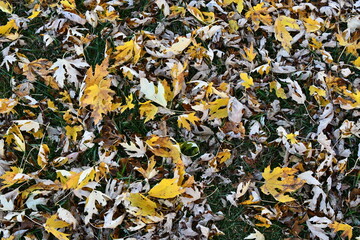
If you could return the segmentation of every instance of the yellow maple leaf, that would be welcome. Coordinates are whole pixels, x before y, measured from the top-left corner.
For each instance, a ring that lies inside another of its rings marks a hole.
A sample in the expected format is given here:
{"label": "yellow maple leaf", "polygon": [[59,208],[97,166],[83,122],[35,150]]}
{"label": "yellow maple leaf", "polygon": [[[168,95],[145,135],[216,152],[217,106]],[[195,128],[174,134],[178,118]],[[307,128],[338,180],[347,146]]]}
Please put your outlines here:
{"label": "yellow maple leaf", "polygon": [[161,182],[156,185],[148,192],[149,196],[160,198],[164,199],[173,198],[185,192],[185,189],[182,189],[182,187],[178,185],[178,179],[174,178],[176,179],[162,179]]}
{"label": "yellow maple leaf", "polygon": [[279,16],[275,21],[274,28],[275,34],[275,38],[279,41],[280,41],[284,49],[289,52],[291,47],[292,36],[290,34],[285,27],[289,27],[298,30],[300,29],[300,27],[296,22],[296,20],[286,16]]}
{"label": "yellow maple leaf", "polygon": [[5,185],[1,187],[0,190],[11,186],[14,184],[24,182],[31,178],[28,175],[24,174],[23,175],[23,170],[22,168],[14,167],[10,167],[11,171],[6,171],[0,178],[1,180],[2,178],[2,184],[4,184]]}
{"label": "yellow maple leaf", "polygon": [[61,228],[68,227],[70,224],[64,221],[60,220],[58,220],[58,215],[56,214],[47,219],[45,224],[44,225],[45,230],[50,233],[54,235],[58,240],[69,240],[68,237],[71,234],[66,234],[59,231],[56,229]]}
{"label": "yellow maple leaf", "polygon": [[231,151],[228,149],[224,149],[224,150],[220,152],[216,155],[216,159],[218,160],[220,164],[226,162],[229,158],[230,160],[231,155]]}
{"label": "yellow maple leaf", "polygon": [[285,168],[276,167],[271,173],[270,165],[263,171],[262,175],[265,180],[265,184],[261,186],[261,191],[267,195],[271,194],[274,198],[280,202],[286,202],[293,201],[296,199],[284,194],[286,193],[293,192],[301,188],[306,181],[295,177],[294,175],[298,170],[290,168],[285,167]]}
{"label": "yellow maple leaf", "polygon": [[209,102],[208,104],[208,108],[210,111],[209,110],[210,119],[219,118],[224,118],[228,116],[228,112],[227,107],[229,100],[229,98],[225,98],[221,99],[218,99],[212,102]]}
{"label": "yellow maple leaf", "polygon": [[230,27],[229,31],[230,33],[234,33],[239,29],[239,25],[238,25],[237,21],[233,20],[229,20],[229,29]]}
{"label": "yellow maple leaf", "polygon": [[41,12],[40,8],[40,4],[36,4],[33,8],[32,13],[28,18],[28,19],[32,19],[37,17]]}
{"label": "yellow maple leaf", "polygon": [[125,95],[126,103],[126,104],[121,106],[121,108],[120,112],[122,113],[126,110],[128,109],[132,109],[136,106],[132,103],[133,101],[133,96],[131,93],[127,98]]}
{"label": "yellow maple leaf", "polygon": [[346,50],[346,53],[351,54],[352,54],[357,57],[359,56],[358,52],[356,51],[360,48],[360,44],[355,37],[355,39],[345,39],[344,37],[346,36],[346,32],[344,32],[340,34],[335,34],[336,37],[339,43],[339,45],[344,46]]}
{"label": "yellow maple leaf", "polygon": [[48,157],[50,150],[48,146],[48,145],[45,144],[41,144],[40,147],[38,155],[37,160],[38,165],[43,168],[47,165],[48,161]]}
{"label": "yellow maple leaf", "polygon": [[360,58],[359,56],[356,60],[352,61],[353,64],[358,68],[360,68]]}
{"label": "yellow maple leaf", "polygon": [[131,40],[129,41],[124,43],[124,44],[117,47],[116,48],[117,51],[115,53],[115,59],[117,62],[117,64],[121,64],[126,62],[132,59],[133,64],[134,63],[136,63],[139,61],[141,54],[141,47],[135,40]]}
{"label": "yellow maple leaf", "polygon": [[210,24],[214,22],[215,20],[215,14],[212,12],[201,12],[198,8],[189,6],[187,6],[188,11],[197,19],[201,22],[205,24]]}
{"label": "yellow maple leaf", "polygon": [[158,107],[157,107],[150,102],[152,101],[146,101],[148,102],[140,103],[139,112],[140,110],[140,117],[143,118],[144,116],[146,117],[144,121],[145,122],[146,122],[155,118],[155,116],[158,111]]}
{"label": "yellow maple leaf", "polygon": [[180,148],[178,144],[171,141],[169,137],[161,137],[155,135],[151,136],[152,137],[145,142],[150,146],[150,150],[157,156],[168,158],[172,158],[173,159],[175,163],[181,160],[180,153]]}
{"label": "yellow maple leaf", "polygon": [[7,114],[11,112],[13,113],[16,111],[12,109],[17,105],[18,102],[14,99],[0,99],[0,114]]}
{"label": "yellow maple leaf", "polygon": [[246,53],[241,55],[247,60],[251,62],[254,60],[257,54],[258,53],[254,52],[253,43],[251,43],[250,48],[245,47],[244,50],[245,52]]}
{"label": "yellow maple leaf", "polygon": [[276,96],[283,99],[287,99],[287,97],[283,88],[282,88],[280,83],[276,81],[273,81],[269,83],[270,91],[271,93],[274,89],[275,90]]}
{"label": "yellow maple leaf", "polygon": [[83,127],[80,125],[76,126],[72,126],[74,127],[68,126],[65,127],[66,132],[66,136],[70,139],[73,139],[71,140],[76,141],[77,137],[77,133],[83,130]]}
{"label": "yellow maple leaf", "polygon": [[294,133],[296,134],[292,133],[290,133],[286,135],[286,137],[289,141],[290,140],[291,143],[294,144],[298,142],[296,138],[296,136],[299,134]]}
{"label": "yellow maple leaf", "polygon": [[92,112],[91,117],[93,117],[96,125],[102,118],[102,114],[105,114],[112,110],[112,96],[115,92],[110,89],[111,84],[111,80],[106,78],[109,72],[107,70],[109,62],[109,58],[105,58],[101,65],[96,65],[95,71],[94,75],[92,68],[88,69],[86,79],[85,78],[86,87],[84,91],[84,95],[82,97],[80,101],[82,107],[90,106]]}
{"label": "yellow maple leaf", "polygon": [[304,20],[304,24],[306,28],[306,31],[310,33],[311,32],[315,32],[321,28],[321,26],[319,22],[315,20],[310,17],[308,18],[302,19]]}
{"label": "yellow maple leaf", "polygon": [[243,86],[247,89],[248,88],[249,88],[254,85],[253,78],[246,73],[240,73],[240,78],[244,81],[240,84]]}
{"label": "yellow maple leaf", "polygon": [[236,9],[240,14],[242,12],[244,7],[244,3],[243,0],[225,0],[222,2],[224,7],[225,6],[226,6],[232,3],[233,3],[237,4]]}
{"label": "yellow maple leaf", "polygon": [[126,199],[130,202],[132,206],[137,208],[140,210],[136,211],[136,215],[145,216],[156,216],[157,214],[157,212],[155,210],[157,206],[155,202],[152,201],[148,198],[139,193],[130,193],[130,194]]}
{"label": "yellow maple leaf", "polygon": [[6,141],[9,145],[13,142],[15,143],[16,147],[14,147],[15,150],[23,152],[26,150],[25,140],[17,125],[14,125],[8,129],[5,136]]}
{"label": "yellow maple leaf", "polygon": [[348,239],[351,239],[352,237],[352,233],[353,227],[347,224],[343,224],[336,221],[334,223],[330,224],[329,225],[330,229],[331,228],[336,232],[340,231],[344,231],[341,235],[342,238],[348,237]]}
{"label": "yellow maple leaf", "polygon": [[310,95],[313,95],[317,94],[319,96],[325,97],[326,95],[326,91],[313,85],[312,84],[309,88]]}
{"label": "yellow maple leaf", "polygon": [[191,129],[190,123],[195,125],[196,120],[197,121],[200,121],[200,117],[199,119],[196,115],[195,117],[195,112],[189,114],[185,114],[178,116],[177,124],[178,122],[178,127],[183,127],[190,131]]}
{"label": "yellow maple leaf", "polygon": [[12,14],[13,7],[12,6],[8,1],[0,1],[0,10],[6,13],[11,14]]}
{"label": "yellow maple leaf", "polygon": [[172,78],[173,93],[173,97],[174,97],[182,91],[186,86],[185,82],[186,70],[188,65],[187,62],[183,62],[185,63],[183,64],[179,62],[174,64],[170,71],[170,74]]}
{"label": "yellow maple leaf", "polygon": [[254,22],[255,26],[254,30],[256,31],[259,27],[260,22],[262,22],[264,24],[269,26],[272,25],[272,18],[269,14],[269,7],[264,7],[265,2],[262,2],[249,9],[249,11],[245,13],[245,18],[249,19],[249,18]]}
{"label": "yellow maple leaf", "polygon": [[255,224],[256,226],[269,228],[271,225],[272,224],[270,220],[260,215],[256,215],[253,217],[261,222],[262,223],[257,223]]}
{"label": "yellow maple leaf", "polygon": [[18,29],[18,25],[17,27],[16,23],[14,19],[12,19],[9,21],[5,24],[6,25],[0,26],[0,35],[5,35],[9,34],[12,29]]}

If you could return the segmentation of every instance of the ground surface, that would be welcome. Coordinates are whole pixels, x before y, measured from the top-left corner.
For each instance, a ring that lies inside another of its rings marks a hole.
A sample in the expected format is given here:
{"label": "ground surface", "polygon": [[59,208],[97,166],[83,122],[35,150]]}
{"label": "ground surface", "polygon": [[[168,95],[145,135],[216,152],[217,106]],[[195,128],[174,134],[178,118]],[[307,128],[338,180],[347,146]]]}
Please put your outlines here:
{"label": "ground surface", "polygon": [[359,239],[360,216],[359,212],[360,194],[359,170],[360,142],[360,56],[360,1],[282,1],[214,0],[210,1],[50,0],[0,1],[0,190],[0,238],[8,239],[85,239],[131,239],[321,239]]}

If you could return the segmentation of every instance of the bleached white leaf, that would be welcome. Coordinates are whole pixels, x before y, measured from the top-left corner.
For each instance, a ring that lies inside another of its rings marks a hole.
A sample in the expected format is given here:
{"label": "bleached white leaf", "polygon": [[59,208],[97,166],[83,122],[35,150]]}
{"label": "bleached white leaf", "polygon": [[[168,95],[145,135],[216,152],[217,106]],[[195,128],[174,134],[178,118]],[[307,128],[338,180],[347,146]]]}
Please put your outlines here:
{"label": "bleached white leaf", "polygon": [[83,59],[73,59],[67,58],[69,59],[57,59],[57,61],[49,68],[51,69],[55,69],[55,73],[54,74],[55,80],[60,88],[63,88],[65,83],[64,80],[67,79],[70,83],[74,83],[77,88],[81,85],[80,84],[78,80],[78,76],[81,76],[81,73],[75,68],[85,68],[89,66]]}
{"label": "bleached white leaf", "polygon": [[7,71],[11,70],[10,69],[10,65],[14,63],[16,60],[17,62],[17,57],[16,59],[15,54],[12,54],[4,56],[3,60],[0,66],[3,66],[5,64]]}
{"label": "bleached white leaf", "polygon": [[317,237],[322,240],[329,240],[329,238],[326,234],[324,230],[324,229],[329,226],[327,225],[333,222],[329,219],[325,217],[321,217],[315,216],[306,221],[306,223],[310,231],[313,238]]}
{"label": "bleached white leaf", "polygon": [[155,2],[160,10],[161,9],[162,9],[165,17],[169,15],[170,13],[170,9],[168,3],[167,4],[166,0],[155,0]]}
{"label": "bleached white leaf", "polygon": [[14,209],[14,203],[12,199],[8,199],[7,200],[6,195],[0,195],[0,210],[5,211],[13,211]]}
{"label": "bleached white leaf", "polygon": [[70,224],[72,224],[74,229],[75,229],[78,223],[74,216],[73,216],[71,212],[61,207],[57,210],[57,212],[59,219],[60,219]]}
{"label": "bleached white leaf", "polygon": [[114,229],[122,223],[126,215],[127,214],[124,214],[113,220],[113,215],[115,214],[115,210],[113,210],[117,208],[111,208],[106,214],[104,218],[104,223],[103,228],[107,228]]}
{"label": "bleached white leaf", "polygon": [[96,202],[102,206],[104,207],[107,203],[107,201],[109,198],[108,196],[101,192],[96,190],[93,190],[90,194],[86,200],[86,202],[84,210],[87,214],[85,217],[85,224],[88,224],[89,222],[92,218],[93,214],[98,214],[98,210],[96,207]]}
{"label": "bleached white leaf", "polygon": [[236,123],[240,123],[242,119],[244,109],[245,109],[244,105],[235,98],[233,96],[229,101],[228,106],[227,104],[228,112],[228,116],[229,120]]}
{"label": "bleached white leaf", "polygon": [[135,143],[131,142],[129,143],[131,144],[123,143],[119,144],[125,149],[127,154],[131,157],[142,157],[145,155],[146,151],[146,146],[145,146],[143,141],[138,137],[136,135],[135,139]]}
{"label": "bleached white leaf", "polygon": [[141,87],[140,91],[144,94],[146,98],[155,102],[166,108],[167,102],[165,98],[165,91],[164,87],[161,82],[158,82],[158,87],[156,88],[153,82],[149,82],[146,78],[141,78],[140,81],[140,87]]}
{"label": "bleached white leaf", "polygon": [[38,195],[46,193],[44,194],[46,194],[50,192],[51,191],[41,191],[38,190],[31,192],[28,198],[25,203],[25,205],[29,208],[33,210],[38,211],[37,206],[37,205],[41,204],[42,205],[46,205],[46,204],[49,199],[41,197],[38,197]]}
{"label": "bleached white leaf", "polygon": [[39,123],[32,120],[15,120],[14,122],[19,126],[19,130],[29,132],[33,130],[35,132],[39,131],[40,125]]}
{"label": "bleached white leaf", "polygon": [[238,185],[235,197],[237,199],[243,196],[248,190],[251,182],[249,181],[245,183],[243,182],[242,182]]}
{"label": "bleached white leaf", "polygon": [[86,20],[82,18],[78,15],[77,14],[66,11],[62,11],[63,16],[69,20],[73,21],[82,25],[84,25],[86,22]]}
{"label": "bleached white leaf", "polygon": [[319,123],[317,131],[317,134],[320,134],[329,124],[332,120],[334,116],[334,113],[333,104],[330,103],[326,105],[322,114],[320,115],[319,119]]}
{"label": "bleached white leaf", "polygon": [[305,180],[308,183],[306,184],[316,185],[320,185],[320,183],[317,179],[312,176],[313,172],[311,171],[307,171],[298,175],[298,178]]}
{"label": "bleached white leaf", "polygon": [[245,238],[243,239],[250,239],[261,240],[265,240],[265,238],[263,234],[256,229],[254,229],[255,231],[256,232],[249,235]]}

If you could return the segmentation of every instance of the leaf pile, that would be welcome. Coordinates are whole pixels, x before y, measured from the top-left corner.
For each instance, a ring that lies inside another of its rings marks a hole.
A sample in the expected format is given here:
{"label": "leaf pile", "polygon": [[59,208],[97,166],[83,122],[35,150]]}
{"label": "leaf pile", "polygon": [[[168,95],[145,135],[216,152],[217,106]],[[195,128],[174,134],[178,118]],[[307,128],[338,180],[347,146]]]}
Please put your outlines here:
{"label": "leaf pile", "polygon": [[[12,1],[0,0],[0,80],[0,213],[1,219],[0,238],[8,239],[106,239],[222,239],[221,221],[226,220],[226,213],[211,209],[243,209],[237,220],[245,224],[242,239],[266,239],[269,231],[280,231],[282,238],[311,239],[358,238],[360,191],[359,173],[360,143],[360,16],[360,1],[325,0],[321,1],[231,0],[181,1],[159,0],[144,1],[118,0],[40,0]],[[214,206],[210,201],[219,189],[231,189],[216,196],[222,206]]]}

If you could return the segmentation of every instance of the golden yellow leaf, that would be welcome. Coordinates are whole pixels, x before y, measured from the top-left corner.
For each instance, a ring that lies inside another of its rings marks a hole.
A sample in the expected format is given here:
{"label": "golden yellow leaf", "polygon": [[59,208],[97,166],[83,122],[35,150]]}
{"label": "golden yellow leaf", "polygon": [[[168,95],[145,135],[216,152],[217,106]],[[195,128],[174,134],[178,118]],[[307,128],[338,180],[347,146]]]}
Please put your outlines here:
{"label": "golden yellow leaf", "polygon": [[40,147],[38,155],[37,160],[38,165],[43,168],[47,165],[48,161],[48,156],[50,152],[50,151],[49,147],[45,144],[41,144]]}
{"label": "golden yellow leaf", "polygon": [[250,48],[245,47],[244,49],[245,53],[245,56],[243,53],[242,55],[245,59],[251,62],[254,60],[257,54],[258,53],[254,52],[253,43],[251,43]]}
{"label": "golden yellow leaf", "polygon": [[64,221],[60,220],[58,220],[58,215],[56,214],[47,219],[45,224],[44,225],[45,230],[50,233],[54,235],[58,240],[69,240],[67,236],[70,236],[70,234],[66,234],[59,231],[56,229],[61,228],[68,227],[70,224]]}
{"label": "golden yellow leaf", "polygon": [[231,155],[231,151],[228,149],[224,149],[224,150],[218,153],[216,157],[220,164],[226,162],[229,158],[230,160]]}
{"label": "golden yellow leaf", "polygon": [[136,106],[132,103],[133,101],[133,94],[130,94],[127,98],[125,95],[126,103],[126,104],[121,106],[121,108],[120,112],[122,113],[126,110],[128,109],[132,109]]}
{"label": "golden yellow leaf", "polygon": [[272,25],[272,17],[270,16],[268,11],[269,7],[264,7],[265,2],[262,2],[249,9],[249,11],[245,13],[245,18],[250,18],[255,25],[255,26],[254,30],[256,31],[259,27],[260,22],[262,22],[264,24],[269,26]]}
{"label": "golden yellow leaf", "polygon": [[55,112],[59,110],[58,109],[55,105],[54,102],[49,99],[47,100],[48,108]]}
{"label": "golden yellow leaf", "polygon": [[16,24],[14,19],[12,19],[5,24],[7,25],[0,26],[0,35],[4,35],[9,34],[12,29],[18,29],[17,25]]}
{"label": "golden yellow leaf", "polygon": [[253,217],[261,222],[262,223],[257,223],[255,224],[256,226],[269,228],[271,225],[272,224],[270,220],[260,215],[256,215]]}
{"label": "golden yellow leaf", "polygon": [[261,188],[262,192],[267,195],[271,194],[274,198],[280,202],[286,202],[293,201],[296,199],[284,194],[286,193],[293,192],[301,188],[306,181],[295,177],[294,175],[298,170],[290,168],[285,167],[285,168],[276,167],[271,173],[270,165],[263,171],[262,175],[265,180],[264,184]]}
{"label": "golden yellow leaf", "polygon": [[111,84],[111,80],[106,78],[109,72],[107,70],[109,62],[109,58],[105,58],[101,65],[96,65],[95,71],[94,75],[92,68],[88,69],[86,79],[85,78],[86,87],[84,91],[84,95],[82,97],[80,101],[82,107],[90,106],[92,110],[92,114],[91,115],[94,119],[96,125],[102,118],[102,114],[105,114],[112,110],[112,96],[115,92],[110,89]]}
{"label": "golden yellow leaf", "polygon": [[229,31],[230,33],[234,33],[239,29],[239,25],[238,25],[237,21],[233,20],[229,20],[229,27],[230,27]]}
{"label": "golden yellow leaf", "polygon": [[186,9],[183,7],[177,6],[175,5],[170,7],[171,13],[169,17],[174,17],[180,15],[182,17],[184,17],[186,13]]}
{"label": "golden yellow leaf", "polygon": [[0,99],[0,114],[6,114],[11,112],[13,113],[16,111],[12,109],[19,103],[14,99]]}
{"label": "golden yellow leaf", "polygon": [[179,54],[189,46],[192,41],[192,38],[189,38],[180,36],[176,38],[176,42],[169,48],[166,49],[165,52],[171,52],[177,55],[178,54]]}
{"label": "golden yellow leaf", "polygon": [[287,30],[286,27],[288,27],[299,30],[301,28],[300,27],[296,22],[296,20],[286,16],[279,16],[276,20],[274,26],[275,34],[275,38],[279,41],[280,41],[284,49],[289,52],[291,47],[292,36],[290,34]]}
{"label": "golden yellow leaf", "polygon": [[173,198],[185,192],[185,189],[182,189],[182,187],[178,185],[178,179],[162,179],[161,182],[156,185],[148,192],[149,196],[160,198],[164,199]]}
{"label": "golden yellow leaf", "polygon": [[225,6],[226,6],[232,3],[233,3],[237,4],[236,8],[239,13],[241,13],[243,9],[244,5],[244,4],[243,0],[225,0],[222,2],[224,7]]}
{"label": "golden yellow leaf", "polygon": [[145,216],[156,216],[157,214],[155,210],[157,206],[155,202],[152,201],[146,197],[139,193],[130,193],[129,197],[125,198],[130,202],[133,207],[139,208],[139,209],[136,213],[136,215]]}
{"label": "golden yellow leaf", "polygon": [[133,64],[134,63],[136,63],[139,61],[141,54],[141,48],[134,39],[129,41],[124,43],[123,45],[116,47],[115,58],[115,59],[117,62],[117,64],[121,64],[126,62],[132,59]]}
{"label": "golden yellow leaf", "polygon": [[282,88],[280,83],[276,81],[273,81],[269,83],[270,88],[270,92],[272,92],[272,90],[275,90],[276,96],[283,99],[287,99],[287,97],[283,88]]}
{"label": "golden yellow leaf", "polygon": [[227,107],[229,100],[229,98],[224,98],[222,99],[218,99],[212,102],[209,102],[209,103],[208,107],[210,111],[209,110],[210,119],[219,118],[224,118],[228,116],[228,112]]}
{"label": "golden yellow leaf", "polygon": [[189,6],[187,8],[190,13],[197,19],[201,22],[205,24],[210,24],[214,22],[215,20],[215,14],[212,12],[201,12],[198,8]]}
{"label": "golden yellow leaf", "polygon": [[23,152],[26,150],[25,142],[24,138],[17,125],[14,125],[8,129],[5,136],[6,142],[10,145],[14,140],[16,147],[14,147],[15,150]]}
{"label": "golden yellow leaf", "polygon": [[316,94],[320,96],[325,97],[326,95],[326,91],[313,85],[312,85],[309,87],[310,95],[314,95]]}
{"label": "golden yellow leaf", "polygon": [[177,124],[178,122],[178,127],[183,127],[190,131],[191,129],[190,123],[195,125],[196,120],[197,121],[201,121],[199,120],[201,119],[194,115],[196,114],[196,113],[194,112],[189,114],[185,114],[178,116]]}
{"label": "golden yellow leaf", "polygon": [[291,143],[294,144],[298,142],[296,138],[296,136],[299,134],[290,133],[286,135],[286,137],[289,141],[290,140]]}
{"label": "golden yellow leaf", "polygon": [[24,182],[31,178],[28,175],[24,174],[23,175],[23,170],[22,168],[14,167],[10,167],[11,171],[6,171],[0,178],[1,180],[2,178],[2,184],[4,184],[5,185],[1,187],[0,190],[11,186],[14,184]]}
{"label": "golden yellow leaf", "polygon": [[309,18],[305,18],[304,20],[304,24],[306,28],[306,31],[310,33],[311,32],[315,32],[321,28],[321,26],[319,22],[315,20],[310,17]]}
{"label": "golden yellow leaf", "polygon": [[140,110],[140,117],[143,118],[144,116],[146,117],[144,121],[145,122],[146,122],[155,118],[155,116],[158,111],[158,107],[157,107],[150,102],[152,101],[146,101],[148,102],[140,103],[139,112]]}
{"label": "golden yellow leaf", "polygon": [[145,142],[151,147],[150,150],[157,156],[168,158],[172,158],[173,159],[175,163],[180,160],[181,160],[180,153],[180,148],[178,144],[171,141],[169,137],[161,137],[153,135],[150,139]]}
{"label": "golden yellow leaf", "polygon": [[240,84],[243,86],[247,89],[248,88],[249,88],[254,85],[253,78],[246,73],[240,73],[240,78],[244,81]]}
{"label": "golden yellow leaf", "polygon": [[66,132],[66,136],[70,139],[73,139],[71,140],[76,141],[77,137],[77,133],[83,130],[83,127],[80,125],[76,126],[72,126],[74,127],[68,126],[65,127]]}
{"label": "golden yellow leaf", "polygon": [[174,97],[178,94],[186,87],[185,80],[186,73],[185,72],[187,68],[188,65],[187,62],[184,62],[184,64],[180,63],[175,63],[171,69],[170,74],[172,78],[173,92],[173,97]]}
{"label": "golden yellow leaf", "polygon": [[352,61],[353,64],[358,68],[360,68],[360,58],[359,56],[356,60]]}
{"label": "golden yellow leaf", "polygon": [[348,237],[346,238],[351,239],[352,237],[352,233],[353,227],[347,224],[343,224],[336,221],[334,223],[330,224],[329,223],[329,227],[333,229],[336,232],[340,231],[344,231],[341,235],[342,238]]}
{"label": "golden yellow leaf", "polygon": [[64,9],[71,10],[76,10],[76,4],[74,0],[63,0],[59,2],[63,5]]}
{"label": "golden yellow leaf", "polygon": [[0,3],[0,10],[6,13],[11,14],[12,14],[13,7],[12,6],[8,1],[1,0]]}

